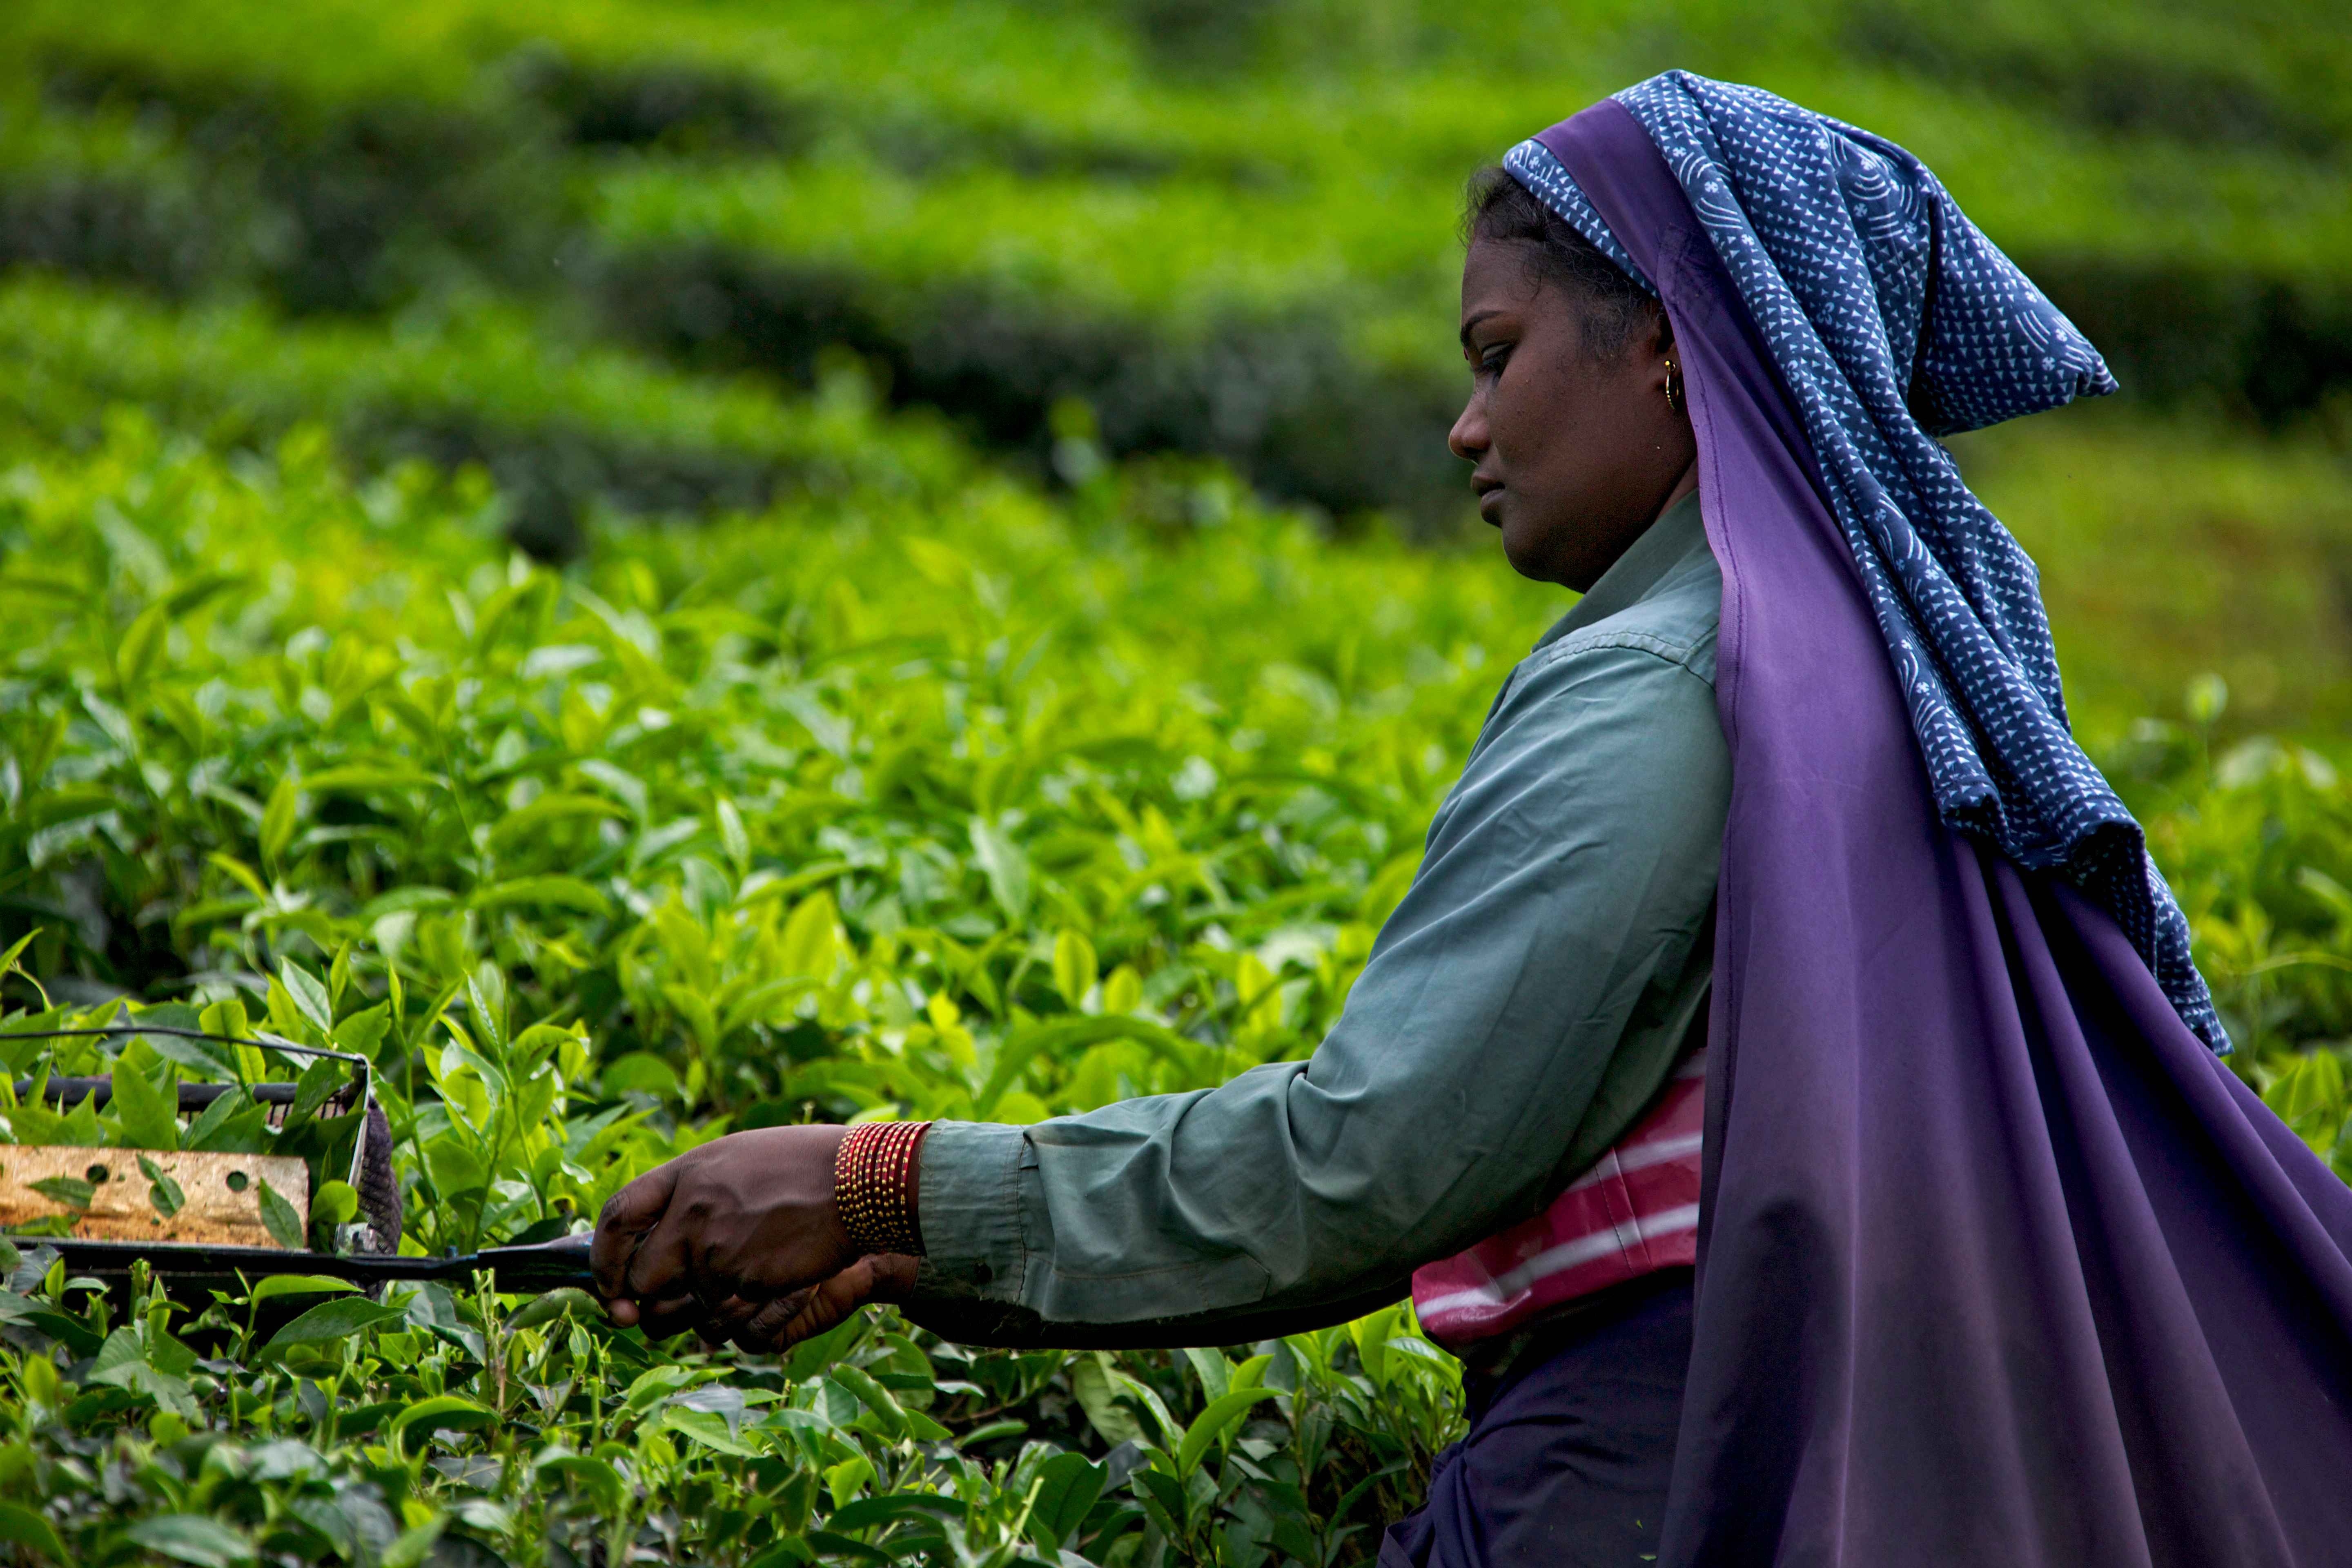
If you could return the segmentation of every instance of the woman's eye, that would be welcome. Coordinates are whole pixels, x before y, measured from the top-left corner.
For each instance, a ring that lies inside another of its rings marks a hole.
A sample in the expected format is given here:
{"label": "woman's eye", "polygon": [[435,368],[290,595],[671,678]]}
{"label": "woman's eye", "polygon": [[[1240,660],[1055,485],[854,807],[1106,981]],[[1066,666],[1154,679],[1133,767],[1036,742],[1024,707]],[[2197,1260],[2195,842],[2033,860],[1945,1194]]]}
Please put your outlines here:
{"label": "woman's eye", "polygon": [[1498,373],[1508,357],[1510,350],[1508,345],[1498,345],[1483,353],[1476,362],[1475,372],[1481,374],[1493,374]]}

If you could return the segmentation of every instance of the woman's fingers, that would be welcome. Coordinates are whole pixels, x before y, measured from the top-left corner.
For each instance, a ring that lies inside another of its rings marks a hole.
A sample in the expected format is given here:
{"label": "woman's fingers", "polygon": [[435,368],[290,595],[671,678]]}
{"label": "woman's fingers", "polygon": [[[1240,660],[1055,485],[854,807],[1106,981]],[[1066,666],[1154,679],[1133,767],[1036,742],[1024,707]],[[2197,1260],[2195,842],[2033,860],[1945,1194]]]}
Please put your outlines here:
{"label": "woman's fingers", "polygon": [[814,1288],[805,1288],[760,1304],[730,1337],[738,1347],[749,1352],[768,1352],[784,1349],[792,1342],[782,1338],[787,1326],[800,1315],[814,1293]]}
{"label": "woman's fingers", "polygon": [[705,1319],[695,1327],[707,1348],[717,1349],[735,1340],[739,1331],[763,1304],[758,1301],[748,1300],[738,1295],[731,1295],[719,1302],[709,1305]]}
{"label": "woman's fingers", "polygon": [[675,1163],[665,1163],[625,1185],[603,1206],[591,1247],[591,1268],[597,1291],[616,1321],[626,1326],[638,1317],[634,1302],[628,1302],[626,1317],[619,1310],[625,1300],[637,1294],[625,1283],[645,1235],[658,1224],[667,1211],[677,1178]]}
{"label": "woman's fingers", "polygon": [[698,1330],[709,1315],[701,1300],[689,1294],[637,1303],[641,1315],[639,1326],[647,1341],[659,1341],[680,1333]]}
{"label": "woman's fingers", "polygon": [[690,1325],[712,1347],[730,1342],[747,1352],[778,1352],[838,1325],[860,1306],[870,1301],[900,1300],[914,1285],[919,1260],[903,1255],[871,1255],[824,1281],[772,1298],[751,1299],[737,1292],[716,1303],[704,1303],[703,1314]]}
{"label": "woman's fingers", "polygon": [[757,1327],[762,1321],[779,1325],[796,1313],[812,1291],[806,1288],[777,1297],[734,1295],[712,1307],[706,1321],[697,1331],[712,1349],[730,1342],[749,1352],[769,1349],[769,1338]]}
{"label": "woman's fingers", "polygon": [[743,1351],[778,1352],[839,1324],[856,1309],[875,1295],[877,1276],[871,1258],[860,1260],[820,1283],[769,1300],[741,1319],[729,1336]]}
{"label": "woman's fingers", "polygon": [[920,1260],[913,1256],[899,1254],[872,1255],[862,1261],[871,1266],[874,1277],[869,1300],[887,1301],[901,1300],[911,1292],[917,1281]]}
{"label": "woman's fingers", "polygon": [[888,1301],[903,1299],[914,1287],[919,1265],[915,1257],[895,1254],[868,1255],[814,1289],[804,1305],[784,1325],[780,1348],[786,1348],[836,1326],[860,1306],[874,1300]]}
{"label": "woman's fingers", "polygon": [[802,1307],[784,1326],[779,1349],[787,1349],[838,1325],[869,1297],[873,1273],[865,1258],[812,1289]]}
{"label": "woman's fingers", "polygon": [[640,1236],[620,1276],[621,1292],[640,1301],[698,1294],[715,1295],[715,1285],[732,1285],[697,1277],[693,1265],[691,1238],[680,1215],[673,1209]]}

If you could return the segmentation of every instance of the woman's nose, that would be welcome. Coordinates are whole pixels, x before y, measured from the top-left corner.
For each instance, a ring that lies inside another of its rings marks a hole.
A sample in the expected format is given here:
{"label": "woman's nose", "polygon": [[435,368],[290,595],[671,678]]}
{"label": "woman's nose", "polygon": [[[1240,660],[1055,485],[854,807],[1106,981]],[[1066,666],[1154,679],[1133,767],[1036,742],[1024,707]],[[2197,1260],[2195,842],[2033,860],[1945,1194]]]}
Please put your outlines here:
{"label": "woman's nose", "polygon": [[1464,460],[1475,463],[1483,456],[1489,445],[1485,416],[1480,398],[1474,393],[1449,431],[1448,446],[1454,455]]}

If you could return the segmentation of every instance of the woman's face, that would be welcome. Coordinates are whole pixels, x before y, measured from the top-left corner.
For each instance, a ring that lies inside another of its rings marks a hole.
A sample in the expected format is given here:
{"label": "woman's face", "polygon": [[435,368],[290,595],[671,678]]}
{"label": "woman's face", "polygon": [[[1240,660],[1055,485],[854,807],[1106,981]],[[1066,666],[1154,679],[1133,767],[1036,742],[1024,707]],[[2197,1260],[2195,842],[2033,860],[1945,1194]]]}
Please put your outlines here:
{"label": "woman's face", "polygon": [[1695,446],[1687,420],[1664,397],[1672,332],[1662,311],[1636,325],[1621,354],[1599,359],[1584,346],[1586,300],[1574,288],[1538,276],[1523,242],[1477,239],[1470,245],[1464,273],[1461,341],[1475,378],[1470,396],[1449,437],[1453,452],[1475,465],[1472,479],[1482,517],[1498,529],[1512,567],[1526,576],[1586,591],[1693,481]]}

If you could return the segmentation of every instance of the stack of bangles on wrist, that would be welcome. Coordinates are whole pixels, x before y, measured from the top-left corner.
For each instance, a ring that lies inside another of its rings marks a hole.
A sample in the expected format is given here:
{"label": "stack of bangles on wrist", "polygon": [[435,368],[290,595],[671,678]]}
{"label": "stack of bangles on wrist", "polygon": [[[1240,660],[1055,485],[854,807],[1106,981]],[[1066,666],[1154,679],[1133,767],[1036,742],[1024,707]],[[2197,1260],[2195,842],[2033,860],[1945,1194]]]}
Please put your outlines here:
{"label": "stack of bangles on wrist", "polygon": [[860,1256],[885,1253],[919,1255],[922,1249],[916,1212],[913,1177],[916,1152],[931,1122],[866,1122],[851,1127],[838,1148],[835,1166],[835,1198],[847,1236]]}

